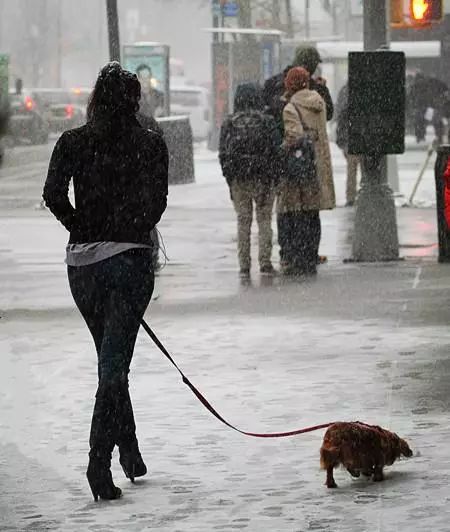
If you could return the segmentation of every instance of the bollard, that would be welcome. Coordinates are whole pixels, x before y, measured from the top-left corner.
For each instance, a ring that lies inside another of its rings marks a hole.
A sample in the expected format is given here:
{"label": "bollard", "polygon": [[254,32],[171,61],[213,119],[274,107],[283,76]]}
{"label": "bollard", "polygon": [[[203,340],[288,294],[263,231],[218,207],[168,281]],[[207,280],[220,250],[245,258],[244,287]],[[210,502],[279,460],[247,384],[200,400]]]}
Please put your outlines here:
{"label": "bollard", "polygon": [[445,210],[446,204],[445,200],[446,190],[446,181],[450,187],[450,178],[443,176],[450,165],[450,145],[443,145],[437,148],[437,157],[435,165],[436,202],[438,235],[439,251],[438,262],[450,262],[450,229],[448,228],[445,216]]}
{"label": "bollard", "polygon": [[172,117],[163,117],[156,119],[163,132],[168,149],[169,155],[169,184],[179,184],[195,182],[193,150],[193,136],[189,118],[188,116],[174,116]]}

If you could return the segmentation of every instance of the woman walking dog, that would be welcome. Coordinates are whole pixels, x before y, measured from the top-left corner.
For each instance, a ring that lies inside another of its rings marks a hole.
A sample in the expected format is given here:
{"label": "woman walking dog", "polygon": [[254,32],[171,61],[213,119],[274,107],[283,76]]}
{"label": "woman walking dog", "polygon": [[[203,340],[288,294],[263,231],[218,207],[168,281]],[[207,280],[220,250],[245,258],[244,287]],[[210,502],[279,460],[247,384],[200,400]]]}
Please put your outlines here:
{"label": "woman walking dog", "polygon": [[[92,419],[87,477],[94,499],[115,499],[121,497],[121,490],[114,485],[110,469],[112,452],[115,445],[119,446],[120,462],[126,476],[132,480],[146,474],[147,470],[139,450],[132,406],[128,388],[128,374],[140,322],[151,299],[154,285],[151,232],[166,209],[168,188],[168,156],[165,142],[159,134],[141,127],[136,118],[140,97],[140,83],[135,75],[122,69],[118,63],[113,62],[106,65],[100,72],[88,106],[88,121],[85,126],[65,132],[58,141],[53,152],[43,194],[46,205],[70,233],[67,249],[68,278],[73,297],[93,337],[98,357],[98,386]],[[74,186],[75,207],[69,202],[68,189],[71,178]]]}

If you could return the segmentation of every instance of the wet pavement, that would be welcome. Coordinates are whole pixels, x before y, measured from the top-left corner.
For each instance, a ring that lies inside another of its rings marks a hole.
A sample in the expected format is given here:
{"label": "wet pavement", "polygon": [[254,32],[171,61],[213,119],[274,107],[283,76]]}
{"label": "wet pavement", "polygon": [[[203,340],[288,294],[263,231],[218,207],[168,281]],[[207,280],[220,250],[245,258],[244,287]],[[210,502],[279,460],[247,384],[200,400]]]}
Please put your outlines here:
{"label": "wet pavement", "polygon": [[[7,531],[233,531],[449,531],[450,465],[448,450],[450,393],[449,266],[437,264],[435,211],[431,208],[397,208],[402,261],[386,264],[349,264],[354,211],[343,207],[323,214],[322,252],[330,257],[315,279],[304,282],[260,277],[254,264],[251,284],[241,285],[237,276],[234,215],[214,157],[202,151],[196,152],[197,184],[171,187],[168,213],[160,227],[170,260],[159,276],[147,319],[191,379],[228,420],[246,430],[265,432],[287,430],[330,421],[358,419],[394,430],[409,441],[416,455],[386,469],[386,482],[378,483],[352,478],[343,470],[336,471],[337,490],[326,490],[318,456],[323,430],[287,439],[260,440],[242,436],[219,424],[193,397],[163,355],[157,351],[143,331],[139,336],[132,367],[131,388],[143,456],[149,468],[148,476],[132,485],[125,479],[114,455],[113,477],[125,495],[120,501],[93,503],[84,474],[87,461],[87,440],[96,379],[95,353],[91,339],[71,299],[62,262],[66,234],[46,211],[34,209],[44,177],[44,162],[31,162],[25,168],[2,169],[0,176],[0,310],[0,419],[2,438],[0,449],[0,529]],[[342,205],[344,185],[343,158],[333,150],[339,201]],[[419,198],[433,197],[429,175]]]}

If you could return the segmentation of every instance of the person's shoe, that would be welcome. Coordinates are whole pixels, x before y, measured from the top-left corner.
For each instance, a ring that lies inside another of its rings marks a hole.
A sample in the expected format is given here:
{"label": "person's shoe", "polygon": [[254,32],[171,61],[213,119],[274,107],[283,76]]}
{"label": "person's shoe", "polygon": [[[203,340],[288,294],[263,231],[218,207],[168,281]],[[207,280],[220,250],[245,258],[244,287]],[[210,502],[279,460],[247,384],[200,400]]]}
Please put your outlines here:
{"label": "person's shoe", "polygon": [[241,268],[239,274],[240,278],[244,280],[246,280],[250,279],[250,269],[248,268]]}
{"label": "person's shoe", "polygon": [[110,460],[99,456],[90,457],[90,459],[86,474],[87,478],[89,484],[95,501],[100,497],[100,499],[108,500],[112,500],[120,498],[122,494],[122,490],[114,485],[110,469]]}
{"label": "person's shoe", "polygon": [[260,267],[260,273],[263,275],[271,276],[275,276],[277,273],[277,272],[271,263],[265,265]]}
{"label": "person's shoe", "polygon": [[141,454],[139,450],[137,440],[128,446],[120,446],[119,451],[120,455],[119,460],[125,475],[128,478],[133,482],[136,477],[144,476],[147,472],[147,468],[142,458]]}

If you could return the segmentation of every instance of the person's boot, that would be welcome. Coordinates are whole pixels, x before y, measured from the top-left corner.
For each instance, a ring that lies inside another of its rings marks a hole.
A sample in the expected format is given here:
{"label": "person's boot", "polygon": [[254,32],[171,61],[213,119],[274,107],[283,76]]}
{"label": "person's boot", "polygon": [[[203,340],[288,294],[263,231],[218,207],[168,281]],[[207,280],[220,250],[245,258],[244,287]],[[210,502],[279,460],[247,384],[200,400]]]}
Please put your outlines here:
{"label": "person's boot", "polygon": [[119,461],[126,477],[130,479],[132,483],[136,477],[144,476],[147,472],[147,468],[140,453],[137,438],[133,442],[126,444],[121,444],[119,447]]}
{"label": "person's boot", "polygon": [[99,498],[109,500],[121,497],[122,491],[114,485],[110,469],[111,463],[111,457],[117,437],[118,430],[117,423],[117,415],[119,411],[118,402],[118,398],[120,389],[116,386],[112,386],[107,382],[101,382],[97,390],[92,420],[89,444],[90,444],[89,463],[86,474],[95,502]]}
{"label": "person's boot", "polygon": [[90,458],[86,474],[95,502],[100,496],[100,499],[111,500],[116,499],[121,497],[122,493],[120,489],[114,485],[110,469],[111,461],[111,457],[110,453],[96,450],[91,450],[89,454]]}

